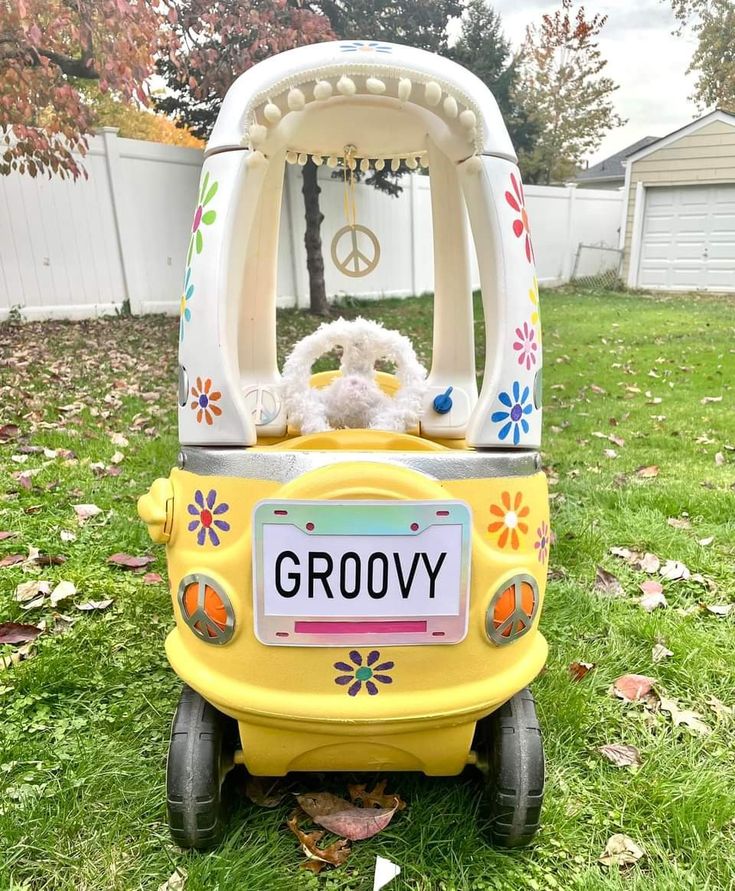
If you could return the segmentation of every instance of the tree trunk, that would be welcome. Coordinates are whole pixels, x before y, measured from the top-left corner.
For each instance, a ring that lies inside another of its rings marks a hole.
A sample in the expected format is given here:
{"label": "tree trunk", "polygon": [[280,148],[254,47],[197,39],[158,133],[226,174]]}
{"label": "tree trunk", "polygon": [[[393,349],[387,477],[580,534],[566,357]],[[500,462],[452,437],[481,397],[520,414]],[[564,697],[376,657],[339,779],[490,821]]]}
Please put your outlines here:
{"label": "tree trunk", "polygon": [[310,305],[309,311],[315,315],[329,316],[329,307],[326,293],[320,228],[324,217],[320,210],[319,197],[321,191],[317,178],[318,169],[310,157],[302,169],[303,184],[302,189],[304,200],[306,226],[305,241],[309,279]]}

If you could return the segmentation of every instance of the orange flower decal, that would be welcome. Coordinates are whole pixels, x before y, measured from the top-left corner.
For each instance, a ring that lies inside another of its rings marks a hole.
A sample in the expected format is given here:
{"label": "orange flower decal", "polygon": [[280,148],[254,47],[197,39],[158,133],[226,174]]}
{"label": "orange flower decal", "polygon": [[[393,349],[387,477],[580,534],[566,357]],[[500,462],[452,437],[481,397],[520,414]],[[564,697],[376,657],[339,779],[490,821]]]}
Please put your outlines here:
{"label": "orange flower decal", "polygon": [[500,519],[492,521],[488,527],[490,533],[500,533],[497,543],[500,548],[506,547],[509,542],[512,549],[517,550],[520,544],[520,535],[525,535],[528,531],[528,523],[521,521],[530,514],[530,507],[522,505],[523,496],[521,492],[516,493],[512,501],[510,493],[506,491],[501,494],[501,504],[492,504],[489,512]]}
{"label": "orange flower decal", "polygon": [[533,250],[531,241],[529,223],[527,211],[525,205],[525,199],[522,184],[512,172],[510,176],[513,192],[505,191],[505,198],[510,207],[519,214],[519,217],[513,221],[513,231],[516,237],[520,238],[525,234],[525,251],[528,262],[532,262],[533,256]]}
{"label": "orange flower decal", "polygon": [[193,400],[190,404],[191,409],[196,412],[196,419],[199,424],[204,419],[208,425],[212,425],[214,418],[222,414],[222,409],[214,403],[220,400],[222,394],[218,391],[211,391],[212,383],[211,379],[207,378],[202,385],[202,377],[197,377],[196,382],[196,386],[191,388],[191,393]]}

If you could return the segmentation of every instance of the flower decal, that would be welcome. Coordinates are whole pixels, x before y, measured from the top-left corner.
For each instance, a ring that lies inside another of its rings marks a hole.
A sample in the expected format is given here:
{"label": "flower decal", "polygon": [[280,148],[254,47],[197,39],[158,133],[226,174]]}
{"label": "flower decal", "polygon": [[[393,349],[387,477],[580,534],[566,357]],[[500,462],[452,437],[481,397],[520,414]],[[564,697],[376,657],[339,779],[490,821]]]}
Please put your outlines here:
{"label": "flower decal", "polygon": [[206,172],[200,189],[197,207],[195,211],[187,257],[187,264],[190,264],[195,247],[197,255],[201,253],[203,248],[203,241],[202,226],[212,225],[216,219],[216,213],[214,209],[205,210],[206,206],[213,200],[218,188],[218,181],[213,181],[210,186],[209,179],[209,172]]}
{"label": "flower decal", "polygon": [[341,674],[334,679],[336,684],[342,686],[349,686],[347,691],[350,696],[356,696],[364,687],[371,696],[378,694],[379,690],[378,684],[389,684],[393,682],[393,678],[386,673],[394,668],[394,661],[379,662],[381,653],[375,649],[369,652],[365,660],[358,650],[353,650],[347,655],[352,664],[340,661],[334,663],[334,668],[347,674]]}
{"label": "flower decal", "polygon": [[340,44],[340,51],[344,53],[365,52],[377,52],[383,54],[388,54],[392,53],[392,45],[375,41],[366,41],[356,40]]}
{"label": "flower decal", "polygon": [[498,399],[509,411],[495,411],[491,416],[491,421],[502,425],[498,433],[499,440],[505,440],[512,433],[513,445],[519,445],[522,431],[525,434],[529,432],[529,424],[525,417],[533,412],[533,404],[529,401],[530,389],[527,385],[521,392],[520,382],[514,381],[511,393],[501,391],[498,395]]}
{"label": "flower decal", "polygon": [[534,326],[538,325],[540,321],[539,306],[540,305],[539,294],[538,281],[536,276],[534,276],[532,286],[528,291],[529,298],[533,306],[533,310],[531,316],[531,322]]}
{"label": "flower decal", "polygon": [[542,521],[537,530],[537,538],[533,546],[537,552],[539,562],[543,564],[547,561],[550,544],[550,532],[549,527],[546,521]]}
{"label": "flower decal", "polygon": [[487,531],[493,534],[500,532],[497,543],[500,548],[504,548],[510,543],[513,550],[518,550],[520,542],[520,535],[525,535],[528,531],[528,524],[522,520],[529,515],[530,507],[522,505],[523,496],[521,492],[517,492],[512,500],[510,493],[506,491],[501,494],[501,504],[493,504],[490,508],[490,513],[499,519],[491,521]]}
{"label": "flower decal", "polygon": [[222,414],[222,409],[216,404],[221,398],[221,392],[211,390],[212,382],[210,378],[206,378],[202,384],[202,377],[196,377],[196,386],[191,386],[191,396],[194,398],[190,404],[191,409],[196,412],[196,419],[199,424],[204,419],[208,425],[212,425],[214,418]]}
{"label": "flower decal", "polygon": [[515,329],[516,339],[513,344],[513,348],[518,354],[518,363],[523,366],[528,370],[537,362],[538,344],[536,337],[536,330],[525,321],[521,327]]}
{"label": "flower decal", "polygon": [[220,543],[220,538],[216,530],[227,533],[230,529],[230,524],[226,521],[219,518],[229,510],[229,505],[225,503],[217,504],[217,492],[212,488],[205,498],[201,490],[195,490],[194,501],[187,506],[188,513],[194,517],[188,525],[188,531],[192,532],[197,531],[197,544],[201,546],[205,544],[208,537],[211,544],[217,547]]}
{"label": "flower decal", "polygon": [[520,215],[513,222],[513,232],[519,239],[525,235],[525,251],[528,262],[533,262],[533,250],[531,241],[529,224],[527,211],[525,205],[525,198],[522,185],[518,178],[512,172],[510,176],[513,192],[509,191],[504,192],[506,201],[514,211]]}
{"label": "flower decal", "polygon": [[186,271],[180,303],[180,340],[183,340],[184,335],[185,323],[190,321],[191,317],[191,311],[188,305],[194,293],[194,286],[191,280],[191,267],[189,266]]}

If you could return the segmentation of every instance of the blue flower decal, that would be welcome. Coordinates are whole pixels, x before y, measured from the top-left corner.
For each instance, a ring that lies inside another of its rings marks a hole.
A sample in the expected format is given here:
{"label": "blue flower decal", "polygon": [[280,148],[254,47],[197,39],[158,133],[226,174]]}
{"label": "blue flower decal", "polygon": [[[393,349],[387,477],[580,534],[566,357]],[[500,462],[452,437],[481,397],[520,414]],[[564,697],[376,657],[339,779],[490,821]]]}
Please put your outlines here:
{"label": "blue flower decal", "polygon": [[182,295],[180,301],[180,340],[183,340],[185,323],[190,321],[191,317],[191,311],[188,304],[194,293],[194,285],[191,281],[191,267],[187,267],[183,287]]}
{"label": "blue flower decal", "polygon": [[496,411],[491,416],[491,422],[503,424],[497,435],[501,441],[507,439],[512,430],[513,445],[518,445],[521,437],[521,431],[526,435],[529,431],[529,424],[525,417],[533,412],[533,404],[529,401],[530,389],[527,385],[521,393],[521,384],[516,380],[512,386],[512,394],[501,391],[498,395],[498,399],[509,411]]}
{"label": "blue flower decal", "polygon": [[229,510],[229,505],[225,503],[217,504],[217,492],[212,488],[205,498],[201,490],[195,490],[194,502],[187,506],[188,513],[195,518],[188,524],[188,529],[191,533],[197,530],[197,544],[201,546],[205,544],[208,536],[212,545],[216,546],[220,545],[220,538],[216,530],[227,533],[230,529],[230,524],[224,520],[217,518]]}
{"label": "blue flower decal", "polygon": [[363,684],[369,695],[373,696],[378,694],[379,689],[375,682],[379,684],[392,684],[393,678],[387,672],[394,668],[394,661],[387,661],[377,664],[380,659],[380,652],[376,650],[369,652],[365,660],[357,650],[351,650],[348,655],[352,664],[341,661],[334,663],[334,668],[342,672],[349,672],[338,676],[334,679],[336,684],[342,686],[350,685],[347,691],[350,696],[356,696],[363,688]]}

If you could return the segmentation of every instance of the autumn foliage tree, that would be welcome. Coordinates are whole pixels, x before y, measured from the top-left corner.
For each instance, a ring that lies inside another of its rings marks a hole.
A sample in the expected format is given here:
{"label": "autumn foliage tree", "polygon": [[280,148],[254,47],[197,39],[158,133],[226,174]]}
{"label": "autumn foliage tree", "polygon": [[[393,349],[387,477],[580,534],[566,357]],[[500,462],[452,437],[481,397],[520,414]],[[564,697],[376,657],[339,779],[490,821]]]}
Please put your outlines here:
{"label": "autumn foliage tree", "polygon": [[730,0],[671,0],[674,12],[681,25],[680,31],[689,26],[697,37],[697,47],[693,55],[689,70],[697,75],[695,90],[692,97],[702,110],[713,106],[735,111],[735,4]]}
{"label": "autumn foliage tree", "polygon": [[153,68],[153,56],[158,48],[167,8],[154,0],[73,0],[0,0],[0,135],[4,142],[0,150],[0,175],[16,170],[34,175],[45,172],[78,177],[82,171],[73,153],[84,154],[94,122],[94,111],[74,83],[73,78],[97,81],[101,92],[112,91],[125,101],[135,96],[144,101],[143,83]]}
{"label": "autumn foliage tree", "polygon": [[588,19],[583,5],[573,12],[571,0],[561,0],[561,7],[552,14],[544,14],[539,26],[529,25],[521,52],[520,69],[517,96],[525,108],[530,109],[537,128],[536,140],[532,149],[520,152],[521,168],[528,182],[545,183],[560,182],[571,176],[579,166],[584,155],[597,148],[606,131],[624,122],[614,110],[612,95],[617,88],[616,84],[603,73],[607,63],[600,52],[597,40],[607,20],[607,16],[597,14]]}

